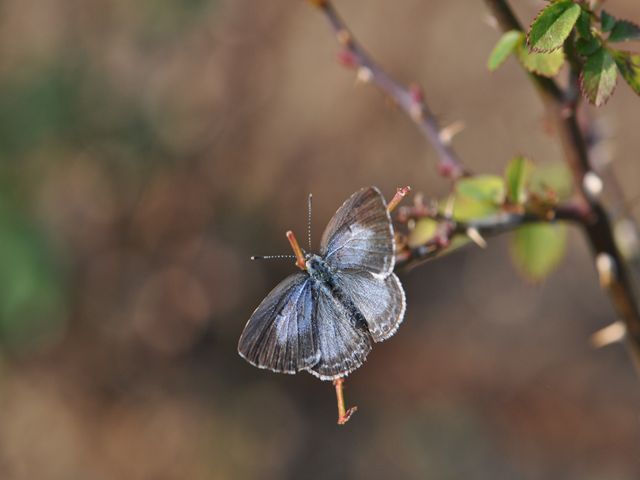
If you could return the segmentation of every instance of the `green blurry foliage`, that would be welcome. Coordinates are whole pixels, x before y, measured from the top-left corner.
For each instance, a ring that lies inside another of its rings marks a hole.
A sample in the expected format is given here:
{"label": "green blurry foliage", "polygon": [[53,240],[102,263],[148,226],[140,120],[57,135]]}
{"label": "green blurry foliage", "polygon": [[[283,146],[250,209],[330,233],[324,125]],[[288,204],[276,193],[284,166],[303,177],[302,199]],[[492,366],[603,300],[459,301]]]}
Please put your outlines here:
{"label": "green blurry foliage", "polygon": [[555,269],[562,259],[566,250],[567,230],[566,225],[560,224],[547,224],[541,223],[522,226],[512,234],[510,245],[510,250],[514,264],[519,272],[526,278],[537,283],[544,279]]}
{"label": "green blurry foliage", "polygon": [[460,221],[467,221],[488,216],[497,213],[500,209],[505,197],[505,186],[502,177],[491,175],[479,175],[473,177],[461,179],[456,185],[453,213],[453,219]]}
{"label": "green blurry foliage", "polygon": [[[536,167],[533,162],[523,156],[517,156],[510,161],[505,168],[504,178],[494,175],[481,175],[463,178],[456,183],[453,197],[440,203],[439,217],[447,217],[449,205],[453,206],[452,219],[465,229],[491,223],[505,213],[514,212],[531,215],[540,218],[539,222],[527,223],[517,228],[510,238],[510,248],[513,264],[520,274],[530,281],[538,282],[546,278],[560,263],[564,255],[567,239],[567,225],[554,222],[545,217],[546,213],[560,201],[570,199],[572,192],[572,177],[564,163],[554,163]],[[410,232],[408,242],[410,247],[417,247],[435,239],[440,229],[441,218],[419,218]],[[458,234],[440,255],[446,254],[471,242],[467,235]]]}
{"label": "green blurry foliage", "polygon": [[526,191],[531,173],[533,169],[533,165],[529,160],[521,156],[517,156],[507,166],[505,173],[505,179],[507,190],[507,198],[510,203],[514,205],[522,205],[526,201],[527,195],[527,191]]}
{"label": "green blurry foliage", "polygon": [[98,72],[90,70],[87,59],[79,58],[61,58],[49,63],[38,64],[0,80],[0,158],[8,163],[17,162],[20,158],[38,149],[61,147],[75,148],[84,145],[100,148],[116,138],[119,145],[129,148],[138,157],[157,152],[158,144],[152,122],[138,101],[124,96],[108,85]]}
{"label": "green blurry foliage", "polygon": [[56,260],[56,255],[45,233],[34,224],[23,212],[4,201],[0,207],[0,282],[0,345],[11,351],[22,351],[40,347],[60,335],[66,321],[65,308],[66,282],[62,267]]}
{"label": "green blurry foliage", "polygon": [[598,14],[588,3],[575,0],[561,0],[552,2],[541,10],[531,25],[527,33],[525,43],[525,33],[515,30],[504,33],[490,54],[487,64],[489,71],[495,71],[511,53],[515,54],[523,67],[529,72],[546,77],[553,77],[560,72],[567,56],[571,59],[571,67],[580,74],[580,86],[583,97],[597,107],[604,105],[614,92],[619,73],[635,93],[640,95],[640,62],[638,55],[611,47],[610,43],[626,42],[640,39],[640,27],[631,21],[620,19],[603,10]]}

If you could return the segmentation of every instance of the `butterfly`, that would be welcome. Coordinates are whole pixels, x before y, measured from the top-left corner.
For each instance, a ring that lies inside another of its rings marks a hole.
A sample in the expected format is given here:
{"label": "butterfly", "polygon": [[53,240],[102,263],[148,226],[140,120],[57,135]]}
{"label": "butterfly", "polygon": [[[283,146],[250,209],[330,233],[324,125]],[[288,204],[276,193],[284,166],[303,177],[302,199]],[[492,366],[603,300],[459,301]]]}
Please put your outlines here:
{"label": "butterfly", "polygon": [[384,197],[376,187],[368,187],[358,191],[345,201],[331,219],[322,236],[320,254],[301,252],[303,270],[287,277],[271,291],[251,315],[240,338],[238,348],[239,354],[254,366],[276,372],[292,374],[305,370],[323,380],[334,380],[346,376],[362,365],[375,342],[382,342],[394,334],[403,320],[406,307],[405,294],[399,279],[393,272],[395,261],[395,247],[393,227]]}

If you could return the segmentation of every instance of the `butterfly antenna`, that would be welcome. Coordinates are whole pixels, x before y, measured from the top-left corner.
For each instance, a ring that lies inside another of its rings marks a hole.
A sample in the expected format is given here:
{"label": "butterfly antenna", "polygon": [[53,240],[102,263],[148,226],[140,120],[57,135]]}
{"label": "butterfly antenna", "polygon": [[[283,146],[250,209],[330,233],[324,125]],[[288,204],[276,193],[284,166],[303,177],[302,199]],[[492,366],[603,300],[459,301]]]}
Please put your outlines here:
{"label": "butterfly antenna", "polygon": [[310,251],[311,249],[311,224],[312,204],[312,194],[310,193],[308,197],[308,230],[307,228],[308,236],[308,245]]}
{"label": "butterfly antenna", "polygon": [[274,259],[296,259],[295,255],[269,255],[267,256],[250,256],[251,260],[255,260]]}

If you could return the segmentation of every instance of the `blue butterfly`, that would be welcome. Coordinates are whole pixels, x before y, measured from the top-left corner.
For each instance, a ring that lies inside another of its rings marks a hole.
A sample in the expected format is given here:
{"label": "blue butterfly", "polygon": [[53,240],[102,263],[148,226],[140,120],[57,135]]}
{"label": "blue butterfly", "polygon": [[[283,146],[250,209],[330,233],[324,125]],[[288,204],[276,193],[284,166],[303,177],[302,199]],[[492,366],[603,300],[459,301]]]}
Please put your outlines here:
{"label": "blue butterfly", "polygon": [[292,374],[305,370],[323,380],[335,380],[346,376],[362,365],[375,342],[384,341],[395,333],[403,319],[406,307],[405,295],[399,279],[393,272],[395,261],[395,244],[393,227],[384,197],[376,187],[367,187],[355,193],[337,210],[324,231],[319,254],[300,252],[299,259],[303,271],[290,275],[272,290],[252,314],[240,338],[238,348],[239,354],[254,366],[276,372]]}

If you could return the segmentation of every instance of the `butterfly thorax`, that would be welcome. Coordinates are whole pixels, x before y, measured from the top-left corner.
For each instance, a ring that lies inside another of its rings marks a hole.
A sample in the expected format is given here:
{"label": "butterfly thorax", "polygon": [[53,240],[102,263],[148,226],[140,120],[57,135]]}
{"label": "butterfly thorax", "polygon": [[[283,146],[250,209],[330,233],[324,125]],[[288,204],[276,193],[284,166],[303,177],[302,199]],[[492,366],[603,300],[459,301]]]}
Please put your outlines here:
{"label": "butterfly thorax", "polygon": [[313,254],[306,254],[306,268],[311,278],[323,284],[328,284],[332,283],[333,277],[333,273],[331,268],[320,256]]}

